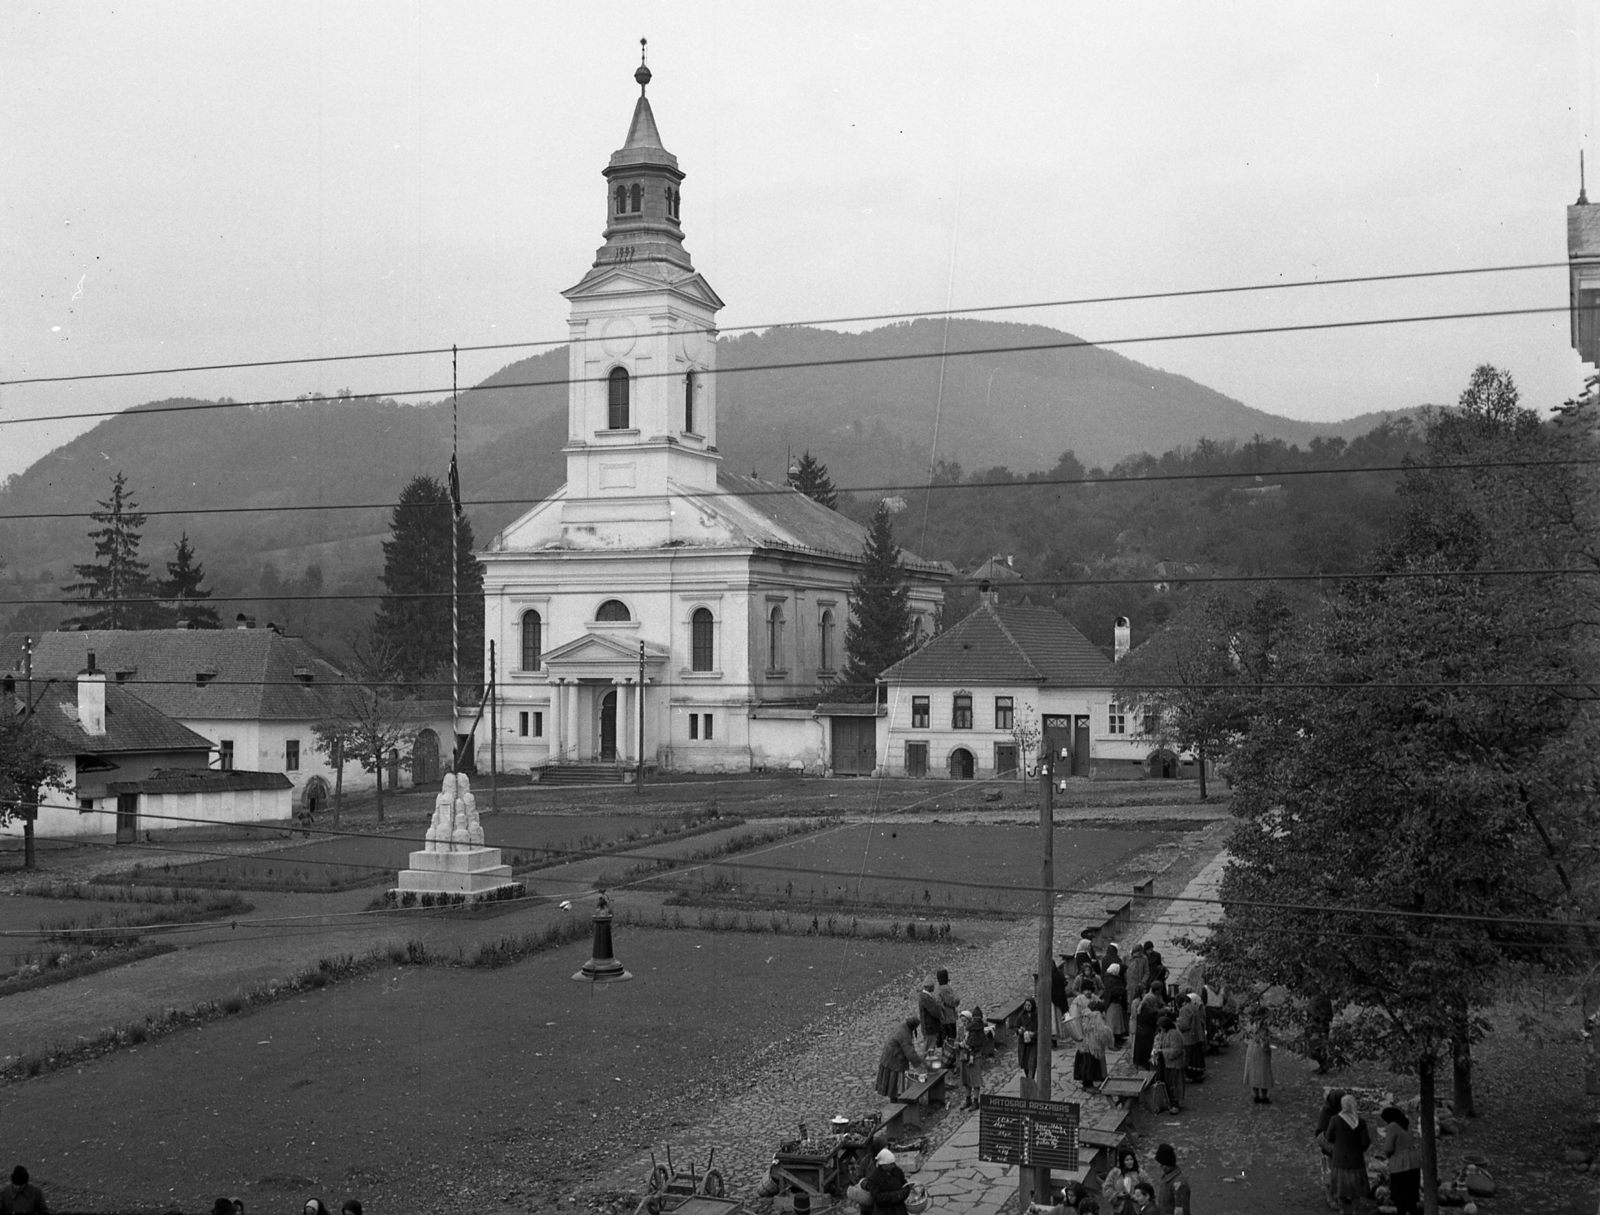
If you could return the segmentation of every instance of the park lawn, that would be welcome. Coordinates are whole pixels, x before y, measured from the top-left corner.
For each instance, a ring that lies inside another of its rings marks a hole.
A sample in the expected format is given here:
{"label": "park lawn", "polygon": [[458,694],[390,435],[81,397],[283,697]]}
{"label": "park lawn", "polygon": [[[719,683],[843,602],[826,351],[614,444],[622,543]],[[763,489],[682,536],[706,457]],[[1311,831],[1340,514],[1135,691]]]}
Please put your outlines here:
{"label": "park lawn", "polygon": [[[391,832],[326,838],[291,847],[193,862],[138,866],[132,874],[118,874],[113,880],[155,885],[215,886],[248,889],[335,889],[385,881],[408,864],[410,852],[424,848],[425,824],[410,823]],[[635,813],[615,814],[602,813],[546,815],[503,812],[483,819],[486,846],[502,848],[504,862],[519,865],[545,850],[574,851],[604,849],[632,839],[642,845],[663,827],[677,828],[678,818]]]}
{"label": "park lawn", "polygon": [[[771,907],[897,906],[936,918],[948,914],[1031,913],[1037,909],[1040,872],[1038,828],[1018,824],[934,823],[898,820],[855,824],[763,849],[749,858],[702,867],[681,876],[661,879],[690,897],[730,895]],[[1058,827],[1054,835],[1054,869],[1057,888],[1105,888],[1110,874],[1132,854],[1157,848],[1174,838],[1163,832]]]}
{"label": "park lawn", "polygon": [[933,964],[935,947],[797,937],[627,929],[618,933],[617,954],[637,979],[596,989],[570,978],[590,953],[583,943],[498,970],[398,966],[111,1055],[96,1064],[0,1088],[0,1115],[12,1158],[26,1162],[56,1208],[131,1211],[200,1210],[221,1193],[242,1196],[248,1210],[294,1209],[315,1194],[334,1207],[354,1193],[378,1211],[473,1210],[515,1194],[517,1207],[570,1190],[577,1178],[699,1116],[710,1101],[739,1087],[756,1053],[801,1031],[838,1005],[886,982],[904,983]]}

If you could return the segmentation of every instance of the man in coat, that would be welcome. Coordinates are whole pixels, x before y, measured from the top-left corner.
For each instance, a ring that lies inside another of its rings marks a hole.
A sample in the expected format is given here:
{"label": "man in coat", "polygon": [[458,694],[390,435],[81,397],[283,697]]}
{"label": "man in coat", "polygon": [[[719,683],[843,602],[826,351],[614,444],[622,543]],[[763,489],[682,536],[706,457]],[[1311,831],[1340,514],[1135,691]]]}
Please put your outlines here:
{"label": "man in coat", "polygon": [[1155,1158],[1159,1171],[1154,1182],[1157,1209],[1161,1215],[1191,1215],[1191,1199],[1190,1184],[1186,1176],[1178,1167],[1174,1148],[1169,1144],[1161,1144],[1156,1151]]}

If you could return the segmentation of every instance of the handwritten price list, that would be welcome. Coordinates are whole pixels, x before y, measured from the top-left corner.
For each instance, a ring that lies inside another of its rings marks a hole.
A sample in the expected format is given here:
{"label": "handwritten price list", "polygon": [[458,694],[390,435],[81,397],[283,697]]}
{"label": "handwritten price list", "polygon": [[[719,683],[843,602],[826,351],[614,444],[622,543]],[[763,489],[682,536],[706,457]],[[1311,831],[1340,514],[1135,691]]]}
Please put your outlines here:
{"label": "handwritten price list", "polygon": [[1079,1126],[1079,1104],[985,1095],[980,1100],[979,1135],[979,1159],[985,1162],[1072,1171],[1078,1168]]}

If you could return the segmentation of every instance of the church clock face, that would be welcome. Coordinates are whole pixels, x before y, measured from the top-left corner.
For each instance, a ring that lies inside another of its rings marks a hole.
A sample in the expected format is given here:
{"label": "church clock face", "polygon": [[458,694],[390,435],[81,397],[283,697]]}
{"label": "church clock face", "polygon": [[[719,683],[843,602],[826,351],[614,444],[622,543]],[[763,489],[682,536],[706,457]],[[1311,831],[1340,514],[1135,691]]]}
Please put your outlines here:
{"label": "church clock face", "polygon": [[606,355],[614,358],[624,356],[632,350],[636,340],[637,332],[634,322],[626,317],[612,317],[605,322],[601,330],[602,347]]}
{"label": "church clock face", "polygon": [[705,334],[697,329],[691,327],[679,330],[674,339],[674,354],[683,361],[695,367],[704,367],[706,363],[706,348],[707,340]]}

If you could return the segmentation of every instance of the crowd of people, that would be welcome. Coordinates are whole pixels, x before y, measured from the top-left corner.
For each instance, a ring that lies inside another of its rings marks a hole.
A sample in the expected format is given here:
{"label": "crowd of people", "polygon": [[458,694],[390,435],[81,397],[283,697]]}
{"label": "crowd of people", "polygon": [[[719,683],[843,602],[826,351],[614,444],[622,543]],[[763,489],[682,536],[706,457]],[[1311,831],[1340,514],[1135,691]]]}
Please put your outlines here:
{"label": "crowd of people", "polygon": [[[38,1184],[31,1181],[28,1169],[19,1163],[12,1171],[9,1184],[0,1188],[0,1215],[49,1215],[49,1208],[44,1193]],[[238,1197],[217,1197],[211,1206],[210,1215],[245,1215],[245,1202]],[[319,1198],[305,1200],[302,1215],[332,1215],[331,1211]],[[345,1200],[339,1215],[363,1215],[363,1204],[355,1197]],[[170,1215],[180,1215],[175,1211]]]}

